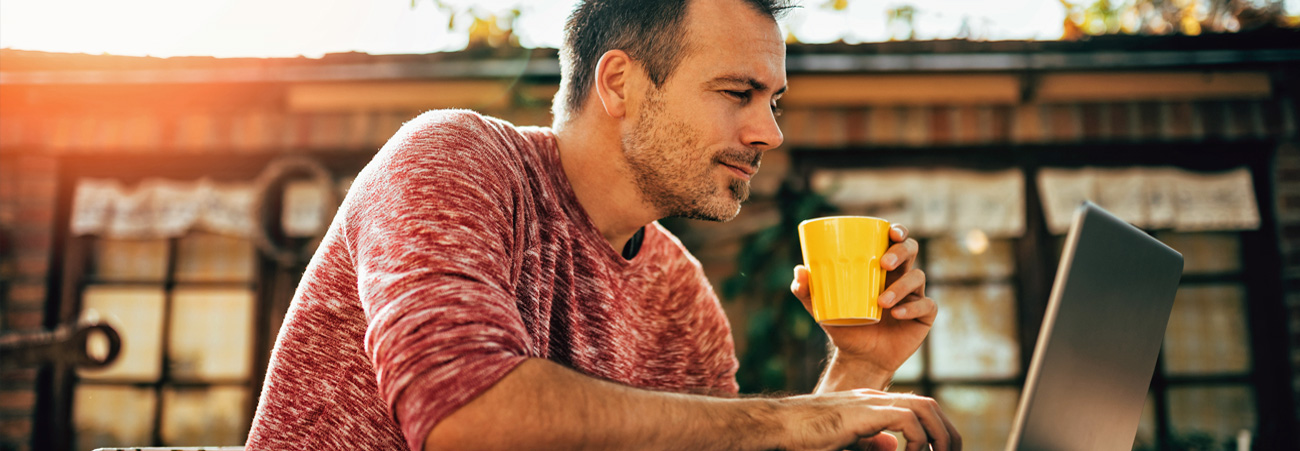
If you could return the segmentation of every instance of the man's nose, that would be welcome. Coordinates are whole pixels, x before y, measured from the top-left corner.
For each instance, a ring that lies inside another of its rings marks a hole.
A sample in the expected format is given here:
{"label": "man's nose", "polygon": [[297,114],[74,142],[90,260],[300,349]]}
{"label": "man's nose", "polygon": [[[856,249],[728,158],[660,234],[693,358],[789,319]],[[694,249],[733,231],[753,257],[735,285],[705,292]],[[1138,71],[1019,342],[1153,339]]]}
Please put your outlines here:
{"label": "man's nose", "polygon": [[765,151],[778,147],[783,141],[783,135],[777,122],[775,113],[770,107],[756,105],[746,116],[741,137],[744,143],[749,147]]}

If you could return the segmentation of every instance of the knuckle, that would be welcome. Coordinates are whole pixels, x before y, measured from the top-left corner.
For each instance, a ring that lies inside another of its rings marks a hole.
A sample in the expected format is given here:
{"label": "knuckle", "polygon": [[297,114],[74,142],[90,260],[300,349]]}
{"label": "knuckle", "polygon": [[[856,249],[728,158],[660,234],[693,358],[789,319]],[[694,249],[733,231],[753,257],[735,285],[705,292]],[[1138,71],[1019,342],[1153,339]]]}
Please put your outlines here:
{"label": "knuckle", "polygon": [[909,422],[914,423],[919,426],[921,422],[920,418],[915,410],[907,409],[905,411],[905,417]]}

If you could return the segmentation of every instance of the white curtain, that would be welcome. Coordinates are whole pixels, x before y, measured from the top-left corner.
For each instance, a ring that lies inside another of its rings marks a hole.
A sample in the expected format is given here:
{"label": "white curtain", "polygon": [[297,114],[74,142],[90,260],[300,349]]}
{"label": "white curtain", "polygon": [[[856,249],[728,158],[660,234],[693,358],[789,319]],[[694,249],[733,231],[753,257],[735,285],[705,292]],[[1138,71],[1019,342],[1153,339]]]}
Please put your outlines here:
{"label": "white curtain", "polygon": [[1090,200],[1128,222],[1145,229],[1171,229],[1181,231],[1212,231],[1255,230],[1261,224],[1250,171],[1245,167],[1224,172],[1202,173],[1167,167],[1121,168],[1101,168],[1088,167],[1076,169],[1044,169],[1039,172],[1037,180],[1049,229],[1059,235],[1068,230],[1074,211],[1083,200]]}
{"label": "white curtain", "polygon": [[812,175],[812,190],[824,195],[846,214],[875,216],[907,226],[913,235],[925,237],[963,235],[971,231],[979,231],[990,237],[1013,237],[1022,235],[1025,227],[1024,184],[1022,172],[1016,169],[994,172],[947,169],[865,169],[861,170],[820,170]]}
{"label": "white curtain", "polygon": [[254,205],[256,190],[254,184],[218,183],[205,179],[194,181],[179,181],[159,179],[148,179],[129,189],[116,180],[87,178],[79,181],[76,188],[71,220],[71,231],[77,235],[93,234],[111,238],[130,238],[139,239],[177,237],[192,229],[200,229],[215,233],[250,238],[254,232]]}
{"label": "white curtain", "polygon": [[[1044,168],[1037,173],[1037,183],[1049,230],[1058,235],[1068,230],[1075,210],[1082,201],[1090,200],[1136,226],[1153,230],[1201,231],[1255,230],[1261,224],[1250,171],[1245,167],[1223,172],[1204,173],[1169,167],[1085,168],[1074,169]],[[996,172],[985,172],[951,169],[864,169],[860,170],[822,170],[814,172],[811,182],[813,190],[824,195],[846,214],[875,216],[907,225],[916,237],[959,236],[976,229],[992,237],[1015,237],[1023,234],[1025,225],[1023,173],[1015,169]]]}
{"label": "white curtain", "polygon": [[[87,178],[79,181],[75,192],[71,223],[71,231],[78,236],[92,234],[110,238],[140,239],[178,237],[190,230],[201,230],[231,236],[251,238],[255,235],[257,199],[260,195],[259,182],[235,183],[219,183],[204,179],[193,181],[180,181],[161,179],[147,179],[133,187],[126,187],[116,180]],[[293,180],[285,183],[282,202],[281,227],[286,236],[299,237],[318,236],[335,212],[324,210],[333,206],[321,184],[310,180]],[[334,187],[339,196],[345,195],[352,180],[349,176]]]}

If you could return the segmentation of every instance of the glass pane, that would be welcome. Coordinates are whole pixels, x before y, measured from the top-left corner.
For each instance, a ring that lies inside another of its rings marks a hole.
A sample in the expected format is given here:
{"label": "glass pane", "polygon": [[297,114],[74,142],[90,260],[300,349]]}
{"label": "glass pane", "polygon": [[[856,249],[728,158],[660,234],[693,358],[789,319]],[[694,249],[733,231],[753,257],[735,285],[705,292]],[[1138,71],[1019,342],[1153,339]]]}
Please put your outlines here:
{"label": "glass pane", "polygon": [[168,241],[166,239],[142,240],[95,239],[93,249],[93,266],[89,272],[94,280],[107,281],[157,282],[164,280],[167,268]]}
{"label": "glass pane", "polygon": [[1250,371],[1250,359],[1243,287],[1234,284],[1182,286],[1178,290],[1165,337],[1164,348],[1165,367],[1168,374],[1238,373]]}
{"label": "glass pane", "polygon": [[1248,430],[1253,436],[1256,429],[1256,411],[1251,388],[1244,386],[1228,386],[1224,387],[1181,387],[1168,389],[1172,446],[1176,449],[1216,449],[1220,448],[1235,449],[1235,446],[1224,446],[1236,443],[1236,438],[1241,430]]}
{"label": "glass pane", "polygon": [[243,379],[249,376],[252,345],[254,292],[248,289],[213,289],[179,288],[174,291],[173,300],[169,362],[173,377],[180,379]]}
{"label": "glass pane", "polygon": [[1014,252],[1011,240],[1001,240],[977,239],[983,235],[961,239],[947,238],[928,240],[924,246],[928,264],[924,266],[928,280],[937,281],[970,278],[1005,278],[1014,275]]}
{"label": "glass pane", "polygon": [[248,389],[244,387],[219,386],[208,388],[187,388],[167,389],[163,391],[163,414],[161,435],[165,445],[172,446],[236,446],[243,445],[251,423],[247,415]]}
{"label": "glass pane", "polygon": [[177,254],[176,280],[183,282],[237,282],[253,280],[255,257],[254,246],[250,240],[220,235],[195,233],[179,239]]}
{"label": "glass pane", "polygon": [[1159,240],[1183,254],[1184,258],[1184,274],[1199,274],[1233,273],[1241,271],[1241,252],[1239,235],[1234,233],[1185,233],[1163,232],[1156,235]]}
{"label": "glass pane", "polygon": [[83,319],[93,314],[106,321],[115,328],[121,337],[122,345],[121,353],[113,363],[103,368],[78,370],[81,377],[91,379],[119,379],[143,381],[154,381],[160,377],[162,321],[164,300],[164,292],[161,286],[89,286],[83,293]]}
{"label": "glass pane", "polygon": [[89,450],[102,447],[135,447],[149,445],[151,441],[155,403],[155,392],[149,388],[138,388],[126,386],[109,386],[79,385],[75,390],[73,421],[76,437],[76,445],[78,450]]}
{"label": "glass pane", "polygon": [[1013,387],[984,387],[948,385],[938,388],[935,398],[940,404],[963,438],[963,449],[978,450],[1004,450],[1014,420],[1020,389]]}
{"label": "glass pane", "polygon": [[930,333],[931,373],[934,378],[976,378],[989,379],[1014,377],[1019,374],[1019,348],[1017,336],[1015,301],[1013,290],[1009,284],[988,284],[974,287],[936,285],[926,292],[939,304],[941,311]]}
{"label": "glass pane", "polygon": [[922,367],[924,359],[925,350],[925,346],[922,346],[899,367],[894,376],[894,381],[902,383],[919,381],[922,376]]}
{"label": "glass pane", "polygon": [[1134,443],[1132,449],[1135,451],[1154,451],[1158,449],[1156,426],[1155,400],[1152,396],[1148,396],[1144,405]]}

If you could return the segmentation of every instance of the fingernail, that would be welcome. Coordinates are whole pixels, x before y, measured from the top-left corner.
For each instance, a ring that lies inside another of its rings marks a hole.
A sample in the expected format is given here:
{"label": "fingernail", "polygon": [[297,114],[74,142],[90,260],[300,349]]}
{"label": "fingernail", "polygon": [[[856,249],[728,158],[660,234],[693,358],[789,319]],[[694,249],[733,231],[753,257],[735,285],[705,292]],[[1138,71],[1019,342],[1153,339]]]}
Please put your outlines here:
{"label": "fingernail", "polygon": [[893,292],[886,292],[879,296],[878,303],[883,307],[889,307],[896,296]]}
{"label": "fingernail", "polygon": [[891,254],[890,255],[886,255],[882,258],[881,263],[882,267],[888,269],[892,269],[897,260],[897,257]]}
{"label": "fingernail", "polygon": [[905,307],[900,307],[893,310],[896,317],[897,316],[902,316],[907,314],[907,308]]}

